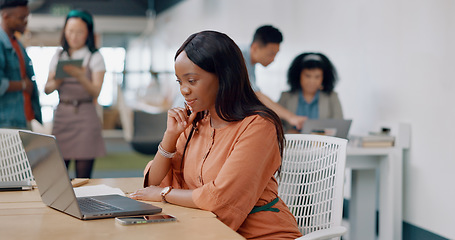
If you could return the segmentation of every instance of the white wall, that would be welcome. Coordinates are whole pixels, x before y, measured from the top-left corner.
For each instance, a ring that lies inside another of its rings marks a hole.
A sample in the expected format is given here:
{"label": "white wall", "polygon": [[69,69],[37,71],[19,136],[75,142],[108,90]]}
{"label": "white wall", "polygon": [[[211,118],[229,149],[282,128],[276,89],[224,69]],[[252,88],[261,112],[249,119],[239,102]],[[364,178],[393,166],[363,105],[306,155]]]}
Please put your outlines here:
{"label": "white wall", "polygon": [[455,239],[455,206],[454,202],[455,196],[455,151],[455,108],[454,81],[453,77],[455,28],[455,3],[451,0],[393,0],[373,1],[351,0],[287,0],[283,1],[271,0],[189,0],[181,3],[158,17],[150,42],[152,46],[152,69],[157,70],[173,70],[173,56],[178,47],[191,33],[208,29],[225,32],[241,45],[249,44],[254,31],[258,26],[269,23],[279,28],[284,33],[284,42],[275,62],[266,69],[257,66],[257,78],[264,91],[277,101],[281,90],[286,90],[286,71],[293,58],[304,51],[321,51],[329,57],[338,69],[340,81],[336,88],[341,100],[345,116],[354,119],[351,133],[364,134],[372,129],[376,121],[409,122],[412,128],[411,149],[404,164],[404,221],[451,239]]}

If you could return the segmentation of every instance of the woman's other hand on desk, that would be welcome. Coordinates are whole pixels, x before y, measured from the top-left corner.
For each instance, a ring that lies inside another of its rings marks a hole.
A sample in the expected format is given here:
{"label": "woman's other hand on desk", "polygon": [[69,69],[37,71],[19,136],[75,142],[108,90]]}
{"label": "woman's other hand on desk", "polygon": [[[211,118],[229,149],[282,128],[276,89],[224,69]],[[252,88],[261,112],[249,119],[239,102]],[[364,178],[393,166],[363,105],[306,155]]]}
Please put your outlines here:
{"label": "woman's other hand on desk", "polygon": [[130,198],[137,200],[143,200],[148,201],[159,202],[162,200],[161,196],[161,192],[163,188],[155,186],[148,186],[150,187],[143,188],[136,191],[130,194],[129,195]]}

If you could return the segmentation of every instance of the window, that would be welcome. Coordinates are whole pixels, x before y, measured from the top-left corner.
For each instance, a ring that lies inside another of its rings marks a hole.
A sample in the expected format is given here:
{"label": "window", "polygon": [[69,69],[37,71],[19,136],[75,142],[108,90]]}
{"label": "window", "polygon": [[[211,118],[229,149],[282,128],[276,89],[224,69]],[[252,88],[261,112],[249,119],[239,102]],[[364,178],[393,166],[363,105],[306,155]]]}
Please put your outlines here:
{"label": "window", "polygon": [[[44,87],[48,77],[50,61],[59,47],[41,47],[33,46],[27,48],[27,52],[32,60],[34,68],[36,80],[40,94],[40,101],[42,108],[43,122],[51,122],[53,119],[53,113],[54,109],[58,104],[59,99],[56,91],[51,94],[47,95],[44,92]],[[123,75],[125,56],[125,48],[110,48],[106,47],[99,50],[104,59],[106,67],[106,73],[101,92],[98,98],[99,104],[106,107],[113,105],[116,101],[117,85],[123,80]]]}

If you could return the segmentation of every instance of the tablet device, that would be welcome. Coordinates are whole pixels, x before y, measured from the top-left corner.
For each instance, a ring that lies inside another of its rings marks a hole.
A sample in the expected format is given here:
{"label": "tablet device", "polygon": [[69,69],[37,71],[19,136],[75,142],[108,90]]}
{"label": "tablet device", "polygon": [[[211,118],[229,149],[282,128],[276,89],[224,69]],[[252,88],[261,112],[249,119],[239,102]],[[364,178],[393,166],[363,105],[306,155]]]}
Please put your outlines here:
{"label": "tablet device", "polygon": [[82,65],[83,59],[73,59],[69,60],[59,60],[57,64],[56,71],[55,79],[65,78],[67,77],[71,77],[70,75],[66,73],[63,69],[63,66],[68,65],[73,65],[79,67],[83,66]]}

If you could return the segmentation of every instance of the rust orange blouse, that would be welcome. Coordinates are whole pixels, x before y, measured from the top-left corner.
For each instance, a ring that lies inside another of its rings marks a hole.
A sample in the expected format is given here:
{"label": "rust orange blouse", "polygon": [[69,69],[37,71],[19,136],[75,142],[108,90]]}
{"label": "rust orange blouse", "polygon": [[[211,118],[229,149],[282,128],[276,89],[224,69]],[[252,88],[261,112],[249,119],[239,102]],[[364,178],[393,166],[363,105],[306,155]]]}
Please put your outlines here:
{"label": "rust orange blouse", "polygon": [[[189,133],[190,127],[181,135],[177,143],[177,153],[172,160],[172,168],[161,184],[162,187],[171,185],[175,188],[190,189],[194,190],[192,196],[194,201],[199,208],[213,212],[225,224],[246,238],[273,239],[294,239],[300,236],[294,216],[290,212],[288,208],[281,200],[272,207],[278,208],[280,212],[265,211],[249,214],[253,207],[265,205],[276,198],[278,185],[274,175],[281,163],[281,158],[274,124],[258,115],[254,115],[237,122],[233,122],[224,128],[214,129],[210,126],[210,118],[206,117],[198,125],[198,131],[194,133],[189,143],[185,154],[182,186],[177,179],[181,179],[180,164],[185,143]],[[145,170],[145,176],[149,169],[149,164]]]}

